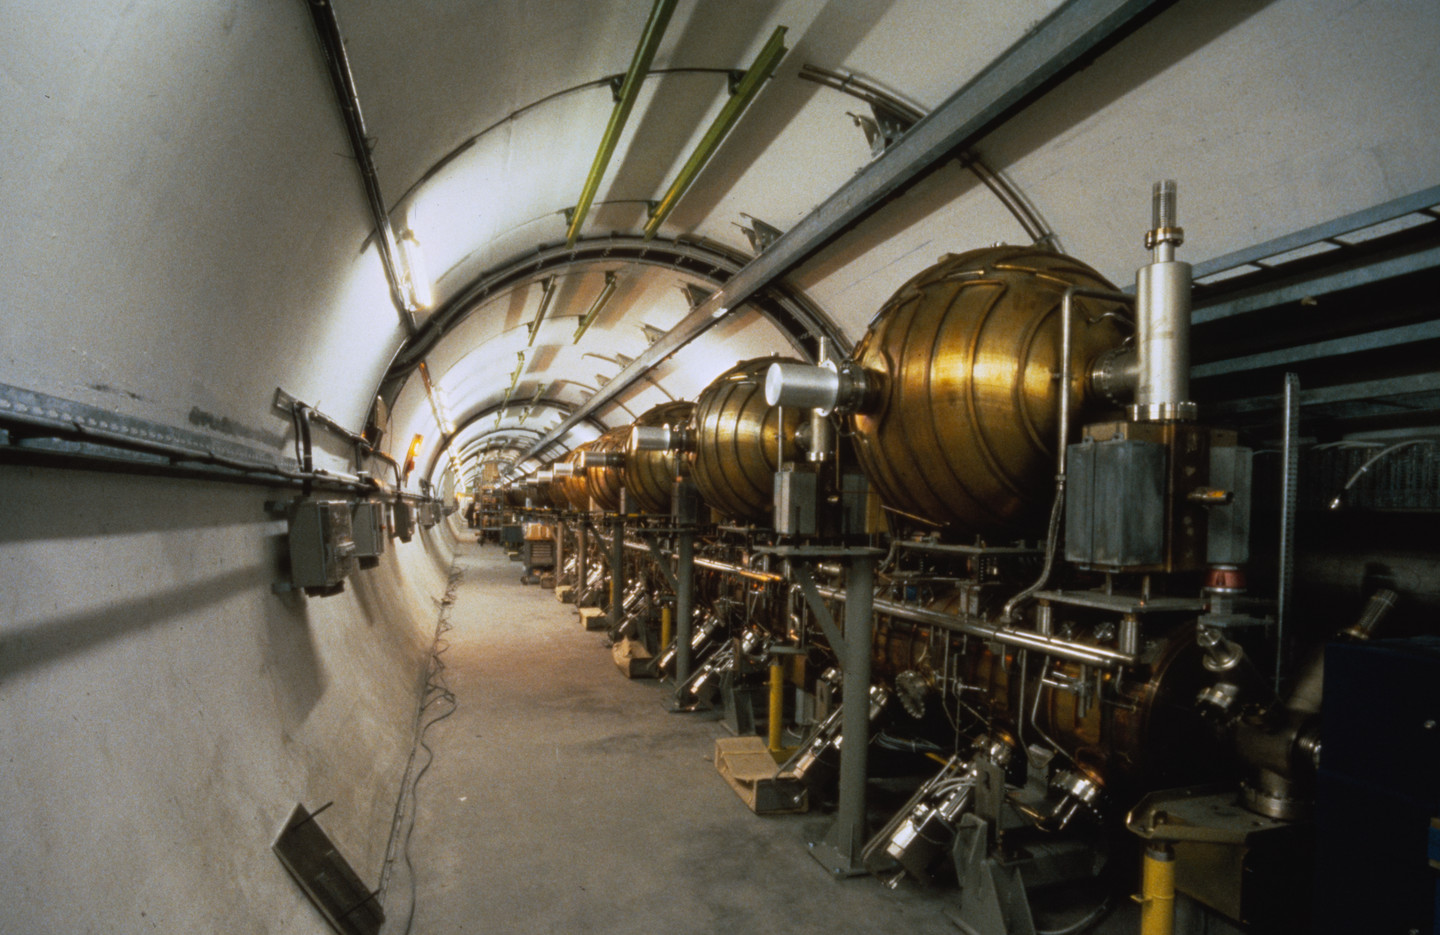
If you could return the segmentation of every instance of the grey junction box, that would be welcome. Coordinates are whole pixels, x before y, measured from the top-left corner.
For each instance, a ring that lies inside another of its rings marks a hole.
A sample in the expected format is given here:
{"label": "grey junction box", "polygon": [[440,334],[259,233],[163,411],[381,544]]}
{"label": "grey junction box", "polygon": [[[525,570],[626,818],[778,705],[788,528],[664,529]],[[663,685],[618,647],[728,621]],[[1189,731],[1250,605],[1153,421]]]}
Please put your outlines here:
{"label": "grey junction box", "polygon": [[1117,569],[1158,564],[1164,560],[1166,505],[1166,447],[1151,441],[1125,439],[1099,442],[1087,440],[1067,448],[1066,560],[1084,565]]}
{"label": "grey junction box", "polygon": [[355,570],[355,545],[352,533],[350,504],[345,501],[303,500],[294,505],[294,511],[289,521],[289,539],[292,587],[304,589],[308,594],[333,594],[343,590],[343,580]]}

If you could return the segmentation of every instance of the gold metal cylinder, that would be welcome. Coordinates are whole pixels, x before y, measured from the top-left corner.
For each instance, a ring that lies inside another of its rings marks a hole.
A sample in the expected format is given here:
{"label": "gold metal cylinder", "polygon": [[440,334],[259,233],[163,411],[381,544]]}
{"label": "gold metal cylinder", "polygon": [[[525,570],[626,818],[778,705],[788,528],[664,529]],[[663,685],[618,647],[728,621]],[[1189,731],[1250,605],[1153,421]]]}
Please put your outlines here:
{"label": "gold metal cylinder", "polygon": [[1172,849],[1163,844],[1147,847],[1144,855],[1141,894],[1136,898],[1141,907],[1140,935],[1173,935],[1175,922],[1174,902],[1175,898],[1175,857]]}
{"label": "gold metal cylinder", "polygon": [[[573,476],[560,479],[558,482],[570,509],[584,512],[589,509],[590,494],[584,473],[577,471]],[[594,441],[580,444],[567,455],[566,462],[578,467],[584,452],[590,449]]]}
{"label": "gold metal cylinder", "polygon": [[768,748],[773,755],[782,751],[783,743],[783,699],[784,677],[782,657],[772,656],[769,668],[769,683]]}
{"label": "gold metal cylinder", "polygon": [[661,625],[660,646],[663,650],[669,646],[673,638],[673,615],[674,609],[672,604],[667,603],[662,605],[661,612]]}
{"label": "gold metal cylinder", "polygon": [[[1114,287],[1086,265],[1068,257],[1027,247],[1001,246],[946,257],[905,284],[878,313],[852,355],[869,378],[868,400],[850,419],[861,464],[887,507],[952,527],[956,538],[991,537],[1007,539],[1040,535],[1051,503],[1058,418],[1058,384],[1062,298],[1070,286],[1114,291]],[[1078,298],[1072,349],[1071,425],[1078,431],[1104,404],[1088,385],[1089,363],[1104,351],[1121,344],[1123,334],[1106,313],[1116,306]]]}
{"label": "gold metal cylinder", "polygon": [[[670,514],[672,490],[683,466],[688,469],[688,460],[682,453],[674,451],[630,451],[627,455],[623,482],[635,505],[644,513]],[[696,404],[686,401],[672,401],[653,407],[636,419],[634,426],[679,428],[689,425]]]}
{"label": "gold metal cylinder", "polygon": [[[596,505],[605,512],[617,512],[621,505],[621,492],[624,481],[624,465],[616,466],[590,467],[586,472],[587,488]],[[628,442],[631,426],[625,425],[610,429],[592,443],[591,451],[600,453],[624,455]]]}
{"label": "gold metal cylinder", "polygon": [[697,398],[694,417],[696,440],[692,473],[697,488],[706,503],[733,519],[750,520],[762,518],[773,509],[773,476],[780,463],[783,431],[783,459],[791,462],[799,456],[794,436],[801,422],[801,411],[787,409],[782,429],[780,408],[768,405],[764,393],[765,375],[772,363],[799,363],[796,360],[770,357],[741,362],[717,378]]}

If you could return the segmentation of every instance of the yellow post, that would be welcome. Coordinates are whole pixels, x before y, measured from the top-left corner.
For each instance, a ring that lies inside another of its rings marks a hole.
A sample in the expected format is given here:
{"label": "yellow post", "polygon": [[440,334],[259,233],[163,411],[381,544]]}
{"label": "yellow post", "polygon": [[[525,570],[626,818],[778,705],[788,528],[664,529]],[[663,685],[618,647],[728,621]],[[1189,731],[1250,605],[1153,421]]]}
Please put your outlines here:
{"label": "yellow post", "polygon": [[1155,844],[1147,847],[1143,860],[1142,893],[1135,898],[1141,905],[1140,935],[1173,935],[1175,922],[1174,905],[1175,854],[1167,844]]}
{"label": "yellow post", "polygon": [[673,629],[673,604],[666,603],[662,605],[661,614],[661,625],[660,646],[662,650],[669,646],[672,639]]}
{"label": "yellow post", "polygon": [[784,679],[781,656],[772,655],[770,665],[769,726],[769,750],[773,755],[782,751],[783,707],[783,697]]}

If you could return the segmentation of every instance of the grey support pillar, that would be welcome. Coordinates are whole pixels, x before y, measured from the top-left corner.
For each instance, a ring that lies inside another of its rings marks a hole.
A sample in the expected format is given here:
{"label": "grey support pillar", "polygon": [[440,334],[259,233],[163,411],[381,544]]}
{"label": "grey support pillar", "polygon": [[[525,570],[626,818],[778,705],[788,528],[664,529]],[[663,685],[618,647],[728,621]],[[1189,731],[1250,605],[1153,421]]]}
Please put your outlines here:
{"label": "grey support pillar", "polygon": [[665,705],[669,711],[688,711],[694,709],[681,701],[680,690],[692,674],[693,659],[691,641],[693,636],[695,611],[694,596],[694,552],[695,530],[698,519],[699,501],[693,482],[686,477],[678,477],[672,495],[672,519],[676,532],[677,545],[675,625],[676,652],[674,692]]}
{"label": "grey support pillar", "polygon": [[563,585],[564,579],[566,525],[562,516],[557,515],[554,524],[554,540],[555,544],[554,567],[555,584],[557,588]]}
{"label": "grey support pillar", "polygon": [[836,820],[824,840],[811,844],[811,854],[836,876],[851,876],[866,873],[861,853],[867,839],[866,814],[866,791],[870,729],[870,693],[873,599],[874,555],[856,550],[847,555],[846,594],[844,621],[842,745],[840,750],[838,811]]}
{"label": "grey support pillar", "polygon": [[624,521],[622,515],[616,514],[613,519],[610,561],[611,571],[611,583],[609,621],[612,628],[619,626],[625,617],[623,607],[625,586],[624,569]]}
{"label": "grey support pillar", "polygon": [[576,605],[578,609],[582,604],[588,581],[588,522],[586,517],[582,512],[577,521],[577,529],[578,545],[577,564]]}
{"label": "grey support pillar", "polygon": [[676,582],[677,586],[675,618],[676,664],[675,682],[677,690],[689,679],[693,660],[691,642],[693,630],[694,604],[694,566],[693,562],[694,542],[694,532],[690,529],[682,529],[678,535]]}

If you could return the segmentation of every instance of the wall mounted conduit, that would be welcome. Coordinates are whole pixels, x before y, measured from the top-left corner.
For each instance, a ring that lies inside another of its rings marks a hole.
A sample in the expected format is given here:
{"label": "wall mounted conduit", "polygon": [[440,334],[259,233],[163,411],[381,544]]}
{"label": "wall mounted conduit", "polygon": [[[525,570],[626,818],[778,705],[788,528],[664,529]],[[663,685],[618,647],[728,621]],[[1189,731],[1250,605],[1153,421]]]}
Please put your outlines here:
{"label": "wall mounted conduit", "polygon": [[370,150],[370,143],[337,17],[329,0],[310,0],[309,6],[344,121],[354,157],[362,178],[375,228],[379,235],[378,248],[393,303],[407,331],[413,335],[416,330],[415,314],[418,309],[414,282],[404,254],[400,249],[380,187],[379,178]]}
{"label": "wall mounted conduit", "polygon": [[644,228],[643,237],[647,241],[653,239],[660,226],[677,205],[681,198],[719,148],[740,117],[771,75],[787,50],[784,44],[785,27],[778,27],[767,42],[711,125],[653,211]]}

